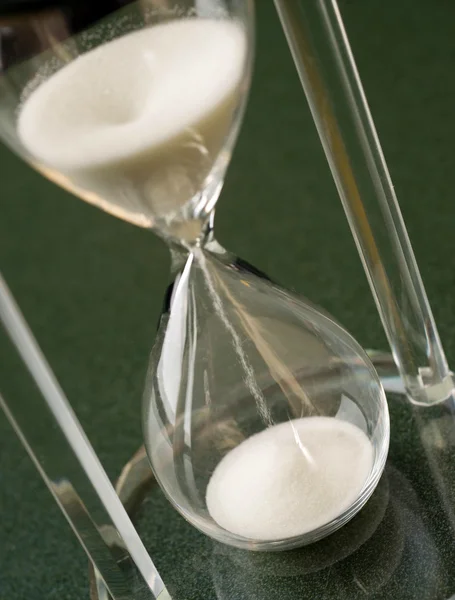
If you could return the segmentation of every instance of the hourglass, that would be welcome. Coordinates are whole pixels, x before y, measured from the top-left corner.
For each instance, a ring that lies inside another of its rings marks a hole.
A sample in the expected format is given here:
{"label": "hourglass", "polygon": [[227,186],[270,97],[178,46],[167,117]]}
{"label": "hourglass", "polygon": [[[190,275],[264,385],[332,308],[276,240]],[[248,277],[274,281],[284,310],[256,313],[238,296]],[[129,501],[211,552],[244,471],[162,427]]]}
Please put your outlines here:
{"label": "hourglass", "polygon": [[143,425],[145,444],[154,474],[171,503],[189,522],[213,538],[235,546],[263,550],[291,548],[312,542],[335,531],[357,513],[372,493],[384,468],[389,438],[388,410],[380,380],[364,351],[350,335],[326,313],[281,288],[264,275],[220,246],[214,236],[214,210],[239,128],[247,94],[252,61],[253,7],[248,0],[180,2],[122,2],[120,8],[109,3],[103,14],[81,11],[76,4],[66,13],[48,9],[9,27],[0,86],[1,109],[0,132],[6,143],[45,176],[86,201],[161,236],[171,249],[173,284],[169,287],[149,366],[143,402]]}

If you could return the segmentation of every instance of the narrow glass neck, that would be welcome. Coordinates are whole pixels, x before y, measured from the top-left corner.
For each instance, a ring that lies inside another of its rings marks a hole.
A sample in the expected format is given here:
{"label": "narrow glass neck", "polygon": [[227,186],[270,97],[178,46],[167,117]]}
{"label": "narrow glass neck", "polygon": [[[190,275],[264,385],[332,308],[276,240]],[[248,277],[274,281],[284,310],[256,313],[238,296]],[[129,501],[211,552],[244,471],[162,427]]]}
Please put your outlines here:
{"label": "narrow glass neck", "polygon": [[225,253],[224,249],[216,241],[214,235],[214,220],[215,212],[213,209],[208,216],[203,220],[198,221],[197,225],[191,222],[182,222],[179,227],[174,228],[174,232],[184,233],[189,235],[175,237],[175,235],[170,236],[163,232],[159,232],[166,241],[171,251],[171,270],[174,273],[180,270],[188,255],[194,248],[204,248],[213,253]]}

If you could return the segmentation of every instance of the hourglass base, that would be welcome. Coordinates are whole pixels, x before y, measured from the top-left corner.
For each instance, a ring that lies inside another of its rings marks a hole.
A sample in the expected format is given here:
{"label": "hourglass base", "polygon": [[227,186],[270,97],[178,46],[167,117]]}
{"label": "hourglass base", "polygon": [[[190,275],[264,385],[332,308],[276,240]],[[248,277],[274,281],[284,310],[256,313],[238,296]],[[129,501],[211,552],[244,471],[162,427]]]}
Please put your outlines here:
{"label": "hourglass base", "polygon": [[[140,450],[125,467],[116,487],[121,499],[134,519],[139,532],[169,590],[173,600],[240,600],[251,596],[260,600],[274,596],[289,600],[301,597],[304,588],[308,596],[322,598],[353,598],[362,590],[363,597],[376,596],[380,589],[383,600],[409,596],[409,590],[415,590],[415,595],[430,600],[445,600],[455,594],[455,523],[452,515],[455,508],[455,477],[452,458],[455,450],[455,412],[452,399],[433,407],[418,407],[409,402],[391,357],[385,354],[370,353],[387,393],[392,429],[389,455],[384,473],[376,489],[362,510],[340,530],[320,541],[300,549],[278,553],[252,553],[215,542],[184,521],[165,499],[153,477],[144,448]],[[92,585],[91,600],[106,600],[102,584]]]}

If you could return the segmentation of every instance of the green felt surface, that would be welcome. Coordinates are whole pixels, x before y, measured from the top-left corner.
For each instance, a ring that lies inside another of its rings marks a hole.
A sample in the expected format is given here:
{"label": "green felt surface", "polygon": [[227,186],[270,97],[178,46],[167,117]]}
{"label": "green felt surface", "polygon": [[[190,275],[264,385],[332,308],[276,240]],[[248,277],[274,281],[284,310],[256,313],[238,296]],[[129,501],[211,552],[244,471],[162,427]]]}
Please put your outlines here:
{"label": "green felt surface", "polygon": [[[168,275],[168,251],[157,237],[110,217],[59,190],[0,147],[0,267],[110,476],[114,479],[141,442],[140,403],[144,375]],[[217,235],[223,244],[276,279],[325,307],[367,347],[385,347],[385,341],[353,243],[271,1],[258,1],[258,52],[254,82],[246,118],[217,214]],[[455,44],[453,36],[455,4],[446,1],[394,0],[357,2],[342,0],[341,7],[374,116],[449,359],[455,361],[454,309],[455,253],[453,190],[455,186],[454,152]],[[87,560],[4,417],[0,417],[0,600],[80,599],[88,597]],[[0,389],[11,398],[20,391],[21,368],[15,363],[0,362]],[[158,521],[179,520],[164,501],[157,503]],[[10,349],[0,337],[0,359]]]}

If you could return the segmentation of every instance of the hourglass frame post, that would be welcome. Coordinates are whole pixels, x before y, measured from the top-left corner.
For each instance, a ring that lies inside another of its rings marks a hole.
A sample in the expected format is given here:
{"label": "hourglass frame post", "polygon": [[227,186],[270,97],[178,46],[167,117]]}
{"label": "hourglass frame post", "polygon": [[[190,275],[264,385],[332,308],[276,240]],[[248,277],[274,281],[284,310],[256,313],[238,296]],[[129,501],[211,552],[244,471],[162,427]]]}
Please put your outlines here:
{"label": "hourglass frame post", "polygon": [[429,405],[441,402],[452,394],[454,385],[430,306],[361,82],[336,0],[274,0],[313,117],[355,241],[367,276],[374,299],[398,369],[410,400],[418,404]]}
{"label": "hourglass frame post", "polygon": [[[171,600],[161,578],[83,430],[29,328],[0,273],[0,321],[40,392],[19,394],[12,399],[0,396],[0,406],[17,435],[107,588],[113,600],[126,600],[132,597],[143,600]],[[36,415],[37,400],[40,404],[42,419],[39,428],[29,414]]]}

